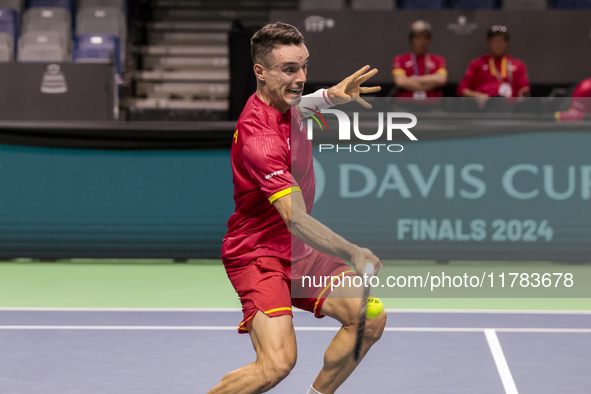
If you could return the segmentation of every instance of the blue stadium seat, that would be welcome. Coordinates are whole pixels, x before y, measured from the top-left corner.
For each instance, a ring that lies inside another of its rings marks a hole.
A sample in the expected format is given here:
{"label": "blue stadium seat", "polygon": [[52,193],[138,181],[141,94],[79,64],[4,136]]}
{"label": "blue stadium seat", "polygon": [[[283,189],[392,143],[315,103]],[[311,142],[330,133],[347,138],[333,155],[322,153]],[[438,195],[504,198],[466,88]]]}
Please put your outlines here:
{"label": "blue stadium seat", "polygon": [[114,62],[118,74],[121,75],[122,69],[120,54],[120,41],[118,37],[114,35],[103,35],[83,34],[75,36],[73,55],[73,61],[79,63],[103,63]]}
{"label": "blue stadium seat", "polygon": [[400,7],[404,9],[442,9],[446,8],[447,4],[447,0],[401,0]]}
{"label": "blue stadium seat", "polygon": [[0,8],[0,34],[5,34],[9,35],[12,39],[12,54],[15,55],[16,53],[17,43],[20,30],[19,16],[18,12],[13,9],[4,8]]}
{"label": "blue stadium seat", "polygon": [[452,0],[452,8],[457,9],[467,10],[478,9],[494,9],[498,8],[498,0]]}
{"label": "blue stadium seat", "polygon": [[554,7],[552,8],[559,9],[590,9],[591,7],[591,0],[554,0]]}

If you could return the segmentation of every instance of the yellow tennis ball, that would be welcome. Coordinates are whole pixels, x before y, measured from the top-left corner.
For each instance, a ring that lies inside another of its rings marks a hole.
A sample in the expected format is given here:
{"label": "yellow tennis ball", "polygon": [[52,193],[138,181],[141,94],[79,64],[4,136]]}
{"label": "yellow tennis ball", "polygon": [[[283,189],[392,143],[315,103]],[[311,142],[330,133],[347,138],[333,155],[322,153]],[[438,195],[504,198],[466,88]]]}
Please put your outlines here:
{"label": "yellow tennis ball", "polygon": [[384,310],[383,304],[382,303],[380,299],[375,297],[371,297],[367,299],[366,317],[371,319],[376,318],[381,315],[381,314]]}

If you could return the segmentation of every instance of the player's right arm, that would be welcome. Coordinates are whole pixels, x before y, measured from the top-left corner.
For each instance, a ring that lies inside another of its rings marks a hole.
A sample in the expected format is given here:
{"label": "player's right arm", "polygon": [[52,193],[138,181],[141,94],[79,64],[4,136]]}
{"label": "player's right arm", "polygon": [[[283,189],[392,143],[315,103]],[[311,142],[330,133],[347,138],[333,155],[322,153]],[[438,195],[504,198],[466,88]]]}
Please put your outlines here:
{"label": "player's right arm", "polygon": [[365,263],[370,262],[374,263],[376,268],[376,272],[383,267],[378,257],[373,254],[369,249],[360,247],[351,243],[339,235],[335,233],[322,223],[307,214],[305,203],[301,192],[294,191],[274,201],[273,204],[283,219],[290,233],[305,243],[322,252],[351,262],[355,268],[358,274],[362,275]]}

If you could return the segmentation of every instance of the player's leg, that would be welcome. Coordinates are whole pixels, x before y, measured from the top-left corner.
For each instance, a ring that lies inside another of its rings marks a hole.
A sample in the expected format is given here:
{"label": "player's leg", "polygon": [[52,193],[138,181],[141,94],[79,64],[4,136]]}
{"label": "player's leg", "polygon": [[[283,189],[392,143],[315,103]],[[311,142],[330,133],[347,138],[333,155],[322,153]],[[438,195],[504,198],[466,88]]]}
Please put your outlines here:
{"label": "player's leg", "polygon": [[[313,388],[322,394],[332,394],[348,377],[359,363],[354,361],[353,353],[357,335],[357,323],[359,319],[359,313],[361,306],[362,289],[348,289],[340,287],[332,292],[324,302],[320,312],[337,320],[343,325],[331,342],[324,355],[324,364],[322,369],[313,384]],[[374,319],[366,319],[364,336],[360,360],[364,357],[372,345],[379,340],[385,327],[386,319],[386,312]],[[351,299],[351,291],[360,292]]]}
{"label": "player's leg", "polygon": [[256,361],[225,375],[221,382],[212,389],[208,394],[249,394],[266,392],[276,385],[287,376],[295,365],[297,355],[295,334],[292,322],[292,316],[286,315],[271,317],[259,310],[248,323],[249,332],[257,357]]}

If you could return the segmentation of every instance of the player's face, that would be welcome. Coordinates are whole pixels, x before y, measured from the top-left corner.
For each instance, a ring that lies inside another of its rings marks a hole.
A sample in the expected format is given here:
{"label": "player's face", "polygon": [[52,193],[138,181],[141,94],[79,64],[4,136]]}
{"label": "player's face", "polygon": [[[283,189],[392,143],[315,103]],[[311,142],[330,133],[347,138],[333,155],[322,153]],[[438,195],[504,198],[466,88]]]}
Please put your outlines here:
{"label": "player's face", "polygon": [[508,42],[506,38],[503,34],[499,34],[492,37],[487,41],[488,45],[491,55],[496,58],[504,56],[506,54],[508,46]]}
{"label": "player's face", "polygon": [[419,33],[414,35],[411,41],[412,50],[415,55],[424,55],[427,53],[430,41],[430,34],[426,32],[422,32],[424,33]]}
{"label": "player's face", "polygon": [[280,46],[274,49],[269,56],[269,67],[266,67],[265,82],[267,93],[271,102],[271,106],[285,113],[292,105],[298,104],[301,99],[303,89],[307,74],[309,53],[305,45],[288,45]]}

